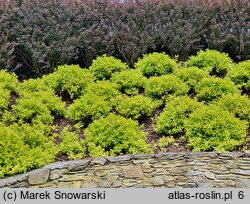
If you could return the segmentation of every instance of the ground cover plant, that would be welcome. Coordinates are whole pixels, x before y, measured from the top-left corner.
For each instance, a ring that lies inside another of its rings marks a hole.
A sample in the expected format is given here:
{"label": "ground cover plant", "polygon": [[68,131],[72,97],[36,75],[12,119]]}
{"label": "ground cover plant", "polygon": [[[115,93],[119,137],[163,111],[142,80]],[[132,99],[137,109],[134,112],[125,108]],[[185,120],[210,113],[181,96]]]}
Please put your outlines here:
{"label": "ground cover plant", "polygon": [[[247,87],[249,80],[249,61],[238,63],[232,63],[228,56],[222,53],[205,50],[202,55],[213,54],[209,61],[210,65],[208,69],[195,64],[190,65],[171,58],[164,53],[153,53],[137,60],[143,64],[143,68],[137,66],[131,67],[114,57],[108,56],[99,56],[92,64],[90,68],[81,68],[77,65],[66,65],[58,66],[53,73],[37,78],[19,81],[17,75],[4,71],[0,71],[0,177],[28,171],[54,161],[89,157],[114,156],[128,154],[177,151],[250,151],[249,135],[250,111],[250,93]],[[219,68],[213,71],[210,66],[216,67],[222,58],[228,60],[230,68]],[[171,62],[174,68],[170,71],[162,65],[162,60],[155,60],[155,56],[166,59],[167,63]],[[153,56],[152,63],[147,59],[145,64],[143,60],[149,56]],[[152,74],[144,74],[143,69]],[[200,54],[189,59],[196,59]]]}

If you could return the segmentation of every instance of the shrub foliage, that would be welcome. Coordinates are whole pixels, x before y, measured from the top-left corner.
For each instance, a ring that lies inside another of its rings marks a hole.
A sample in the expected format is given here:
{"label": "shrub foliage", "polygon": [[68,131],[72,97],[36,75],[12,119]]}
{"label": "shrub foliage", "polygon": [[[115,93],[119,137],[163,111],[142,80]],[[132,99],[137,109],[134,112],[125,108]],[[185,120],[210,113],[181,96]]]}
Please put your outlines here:
{"label": "shrub foliage", "polygon": [[54,161],[55,156],[56,152],[53,138],[49,135],[51,128],[41,124],[33,125],[25,124],[17,125],[19,124],[14,124],[8,127],[1,123],[0,126],[0,146],[4,148],[0,148],[0,178],[6,175],[14,174],[18,173],[22,173],[32,169],[40,167],[50,162]]}
{"label": "shrub foliage", "polygon": [[68,117],[75,122],[79,122],[83,124],[90,119],[93,120],[107,115],[112,109],[111,102],[107,101],[105,97],[92,94],[85,94],[85,95],[75,101],[69,108],[67,112]]}
{"label": "shrub foliage", "polygon": [[194,91],[194,89],[198,82],[199,82],[204,78],[208,77],[209,75],[209,73],[207,71],[200,69],[197,67],[183,67],[185,68],[180,68],[175,70],[173,74],[177,76],[178,77],[190,87],[191,91]]}
{"label": "shrub foliage", "polygon": [[135,119],[141,118],[139,117],[143,116],[150,116],[153,110],[156,106],[156,104],[149,98],[139,95],[131,97],[123,96],[119,96],[114,100],[115,105],[115,109],[121,114],[125,117]]}
{"label": "shrub foliage", "polygon": [[184,125],[190,114],[197,110],[197,108],[203,107],[202,106],[202,104],[194,100],[193,100],[187,96],[180,96],[182,97],[177,97],[173,98],[167,103],[166,104],[163,111],[160,115],[156,120],[156,124],[155,129],[157,133],[169,135],[176,135],[185,133],[185,130]]}
{"label": "shrub foliage", "polygon": [[45,84],[54,90],[57,94],[62,95],[63,92],[67,92],[70,96],[71,100],[80,97],[83,93],[84,89],[86,88],[89,83],[93,83],[94,82],[94,78],[92,74],[87,70],[83,69],[76,65],[65,65],[63,66],[59,66],[57,70],[52,74],[47,75],[43,77],[43,80]]}
{"label": "shrub foliage", "polygon": [[139,127],[137,123],[131,119],[126,119],[120,116],[115,115],[111,114],[106,117],[96,120],[85,130],[86,140],[88,147],[90,155],[94,157],[103,156],[113,156],[127,154],[143,153],[150,152],[150,148],[146,141],[146,133],[142,132]]}
{"label": "shrub foliage", "polygon": [[238,93],[240,92],[238,89],[230,79],[223,79],[215,77],[207,77],[209,78],[205,78],[200,81],[195,88],[195,90],[197,93],[197,98],[202,101],[204,101],[208,103],[212,101],[221,97],[222,95],[232,93]]}
{"label": "shrub foliage", "polygon": [[133,95],[138,94],[138,92],[144,88],[146,82],[146,78],[143,75],[141,71],[142,70],[131,70],[133,69],[125,71],[114,73],[112,76],[111,81],[117,84],[121,92],[129,95]]}
{"label": "shrub foliage", "polygon": [[[21,1],[5,1],[0,6],[1,15],[0,24],[0,31],[1,35],[0,42],[0,67],[23,73],[28,69],[31,75],[40,75],[50,72],[59,65],[67,64],[76,61],[85,67],[90,65],[93,59],[104,54],[113,55],[126,62],[129,66],[133,66],[137,59],[150,52],[165,52],[172,57],[179,54],[179,59],[186,60],[190,52],[192,54],[198,50],[208,48],[229,53],[234,59],[243,60],[249,59],[250,48],[249,20],[249,0],[237,0],[220,1],[216,0],[205,1],[207,0],[192,1],[182,0],[178,1],[166,0],[132,0],[120,1],[108,0],[102,1],[98,0],[72,1],[62,0],[38,0],[34,1],[23,0]],[[216,66],[216,72],[224,72],[226,67]]]}
{"label": "shrub foliage", "polygon": [[139,59],[137,63],[135,65],[136,68],[141,70],[144,76],[148,77],[155,76],[159,76],[164,75],[170,73],[174,72],[173,71],[177,66],[177,64],[174,59],[172,59],[167,55],[164,53],[156,53],[155,51],[155,53],[144,55],[142,59]]}
{"label": "shrub foliage", "polygon": [[67,155],[69,159],[80,159],[84,157],[86,152],[86,147],[85,140],[81,139],[79,139],[79,135],[75,132],[69,131],[69,127],[65,127],[59,135],[61,142],[58,147],[57,154],[57,155],[61,155],[65,154]]}
{"label": "shrub foliage", "polygon": [[111,75],[116,72],[123,71],[127,69],[127,65],[123,63],[118,59],[117,59],[112,56],[109,57],[105,55],[101,56],[103,57],[98,57],[94,60],[89,68],[89,69],[97,79],[101,80],[110,79]]}
{"label": "shrub foliage", "polygon": [[227,76],[237,85],[238,85],[242,88],[244,88],[249,91],[250,91],[250,60],[249,60],[242,62],[238,63],[235,67],[230,70]]}
{"label": "shrub foliage", "polygon": [[228,112],[218,107],[210,105],[211,106],[204,106],[198,110],[190,114],[188,121],[185,125],[186,133],[185,137],[189,143],[188,145],[195,151],[229,151],[233,150],[243,144],[245,140],[247,130],[247,126],[246,122],[240,120]]}
{"label": "shrub foliage", "polygon": [[174,75],[164,75],[162,76],[156,77],[152,77],[148,79],[146,83],[145,92],[146,96],[147,96],[153,99],[163,99],[171,95],[179,96],[180,95],[184,95],[188,92],[189,88],[185,83],[181,81],[182,80]]}
{"label": "shrub foliage", "polygon": [[244,95],[236,94],[226,94],[228,95],[224,95],[213,103],[215,104],[223,109],[228,111],[234,115],[236,117],[242,120],[245,120],[250,122],[250,101],[248,97]]}
{"label": "shrub foliage", "polygon": [[232,61],[229,57],[228,54],[222,53],[214,50],[210,50],[208,49],[204,51],[202,50],[197,53],[197,56],[193,56],[189,57],[189,59],[186,63],[187,66],[195,66],[208,71],[213,71],[217,74],[225,74],[232,66]]}
{"label": "shrub foliage", "polygon": [[[59,66],[54,73],[38,78],[18,81],[17,75],[0,70],[0,177],[26,171],[43,165],[65,156],[70,159],[82,159],[86,154],[94,157],[141,153],[151,153],[153,147],[158,151],[167,151],[173,147],[179,148],[174,139],[184,140],[190,150],[197,151],[233,151],[248,148],[247,136],[250,122],[250,102],[247,91],[250,84],[249,75],[249,60],[233,65],[227,56],[211,50],[205,50],[192,58],[186,63],[178,63],[167,55],[162,53],[155,53],[142,57],[136,65],[136,69],[129,69],[127,65],[113,57],[102,56],[97,58],[89,69],[84,69],[76,65],[67,65]],[[160,138],[156,143],[152,141],[152,134],[157,133]],[[232,66],[227,75],[224,75],[228,68],[226,64]],[[190,64],[192,60],[199,63],[194,66]],[[145,130],[149,130],[148,139]],[[138,121],[142,124],[140,128]]]}

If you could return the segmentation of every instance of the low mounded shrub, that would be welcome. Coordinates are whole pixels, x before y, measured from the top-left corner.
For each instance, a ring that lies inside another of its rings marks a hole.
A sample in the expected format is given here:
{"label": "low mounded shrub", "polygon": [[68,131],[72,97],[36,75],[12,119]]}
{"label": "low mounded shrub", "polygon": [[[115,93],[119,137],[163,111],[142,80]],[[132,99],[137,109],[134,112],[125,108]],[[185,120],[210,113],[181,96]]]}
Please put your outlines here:
{"label": "low mounded shrub", "polygon": [[219,107],[212,105],[209,106],[204,106],[198,110],[190,114],[189,118],[185,125],[186,133],[185,137],[189,143],[188,146],[192,148],[194,152],[195,151],[231,151],[243,144],[245,140],[247,131],[247,123],[236,118],[231,114],[227,111],[224,110]]}
{"label": "low mounded shrub", "polygon": [[52,90],[52,89],[45,85],[42,79],[38,78],[36,79],[32,79],[26,80],[21,83],[18,84],[17,92],[20,97],[21,95],[21,97],[27,94],[28,93],[32,94],[36,92],[44,91],[48,91]]}
{"label": "low mounded shrub", "polygon": [[153,99],[163,99],[167,97],[168,96],[173,95],[178,96],[187,94],[189,88],[185,83],[181,81],[181,79],[173,75],[165,75],[157,77],[152,77],[148,79],[146,83],[145,92],[146,96],[147,96]]}
{"label": "low mounded shrub", "polygon": [[153,110],[156,106],[156,104],[149,98],[145,97],[141,95],[137,95],[137,96],[130,97],[126,96],[119,96],[114,100],[115,102],[115,109],[121,114],[125,117],[128,118],[137,119],[141,117],[142,116],[150,116]]}
{"label": "low mounded shrub", "polygon": [[94,83],[89,84],[86,88],[84,92],[84,94],[92,94],[104,97],[106,100],[110,100],[120,94],[117,85],[109,81],[105,81],[107,80],[103,81],[98,81]]}
{"label": "low mounded shrub", "polygon": [[10,96],[10,90],[4,89],[4,88],[0,86],[0,115],[6,110],[9,104]]}
{"label": "low mounded shrub", "polygon": [[113,74],[111,80],[113,82],[117,84],[121,92],[129,95],[133,95],[138,94],[138,93],[145,85],[146,79],[143,75],[141,71],[142,70],[125,70],[127,71],[118,72]]}
{"label": "low mounded shrub", "polygon": [[117,115],[111,114],[106,117],[98,119],[91,123],[85,131],[86,139],[90,156],[96,157],[105,156],[112,156],[128,154],[147,153],[152,152],[149,146],[146,142],[146,133],[140,130],[137,122],[131,119],[127,119]]}
{"label": "low mounded shrub", "polygon": [[222,95],[232,93],[240,93],[240,91],[234,84],[230,79],[223,79],[216,77],[208,77],[210,78],[205,78],[200,81],[195,88],[195,90],[197,93],[197,98],[202,101],[208,102],[208,103],[212,101],[221,97]]}
{"label": "low mounded shrub", "polygon": [[195,66],[206,70],[210,72],[212,71],[216,73],[217,74],[224,74],[231,69],[232,65],[232,61],[227,54],[215,50],[211,50],[207,49],[205,51],[201,50],[198,52],[196,56],[190,56],[188,61],[185,63],[187,67],[188,66]]}
{"label": "low mounded shrub", "polygon": [[229,111],[231,113],[236,117],[242,120],[246,120],[246,121],[250,122],[250,100],[246,95],[234,94],[226,94],[228,95],[224,95],[220,98],[214,102],[214,104],[225,110]]}
{"label": "low mounded shrub", "polygon": [[135,63],[135,66],[136,68],[141,70],[144,76],[148,77],[155,76],[159,76],[171,73],[173,72],[176,67],[177,69],[177,64],[175,60],[170,58],[167,54],[163,53],[159,53],[153,52],[155,53],[144,55],[142,59],[139,59],[137,63]]}
{"label": "low mounded shrub", "polygon": [[47,125],[51,124],[53,121],[55,117],[60,117],[64,115],[65,113],[65,103],[60,100],[52,91],[39,91],[41,92],[29,93],[25,94],[23,97],[19,98],[16,102],[17,103],[12,106],[12,112],[5,112],[4,117],[4,121],[7,122],[18,122],[16,121],[23,123],[23,122],[30,123],[36,123],[39,121]]}
{"label": "low mounded shrub", "polygon": [[12,106],[13,112],[5,112],[3,116],[3,118],[4,122],[11,123],[15,122],[24,123],[34,123],[41,122],[47,125],[48,125],[52,123],[54,118],[50,113],[49,109],[46,107],[47,106],[40,101],[39,102],[36,98],[26,99],[19,99],[16,104]]}
{"label": "low mounded shrub", "polygon": [[70,96],[71,100],[80,97],[83,93],[84,89],[88,86],[87,85],[94,82],[94,78],[92,74],[86,69],[82,69],[77,65],[65,65],[63,66],[59,66],[57,70],[53,73],[45,76],[43,78],[44,84],[53,89],[57,94],[62,95],[62,92],[66,91]]}
{"label": "low mounded shrub", "polygon": [[29,99],[34,98],[34,100],[36,99],[42,102],[42,103],[46,105],[46,106],[49,110],[53,116],[57,117],[61,117],[65,115],[66,111],[65,107],[66,105],[66,103],[64,102],[62,102],[61,98],[57,97],[51,90],[46,90],[48,91],[43,91],[31,93],[28,93],[23,96],[23,98]]}
{"label": "low mounded shrub", "polygon": [[176,143],[174,137],[172,136],[170,137],[162,137],[153,145],[156,147],[158,147],[163,151],[168,147],[171,145],[173,145],[177,147],[178,147],[178,143]]}
{"label": "low mounded shrub", "polygon": [[245,87],[247,91],[250,91],[250,80],[246,83]]}
{"label": "low mounded shrub", "polygon": [[209,77],[209,72],[206,71],[198,68],[199,67],[183,67],[185,68],[180,68],[175,70],[173,74],[177,76],[178,77],[189,86],[192,91],[194,90],[194,88],[197,84],[200,81],[204,78]]}
{"label": "low mounded shrub", "polygon": [[195,111],[199,108],[202,107],[203,104],[196,101],[192,99],[187,96],[180,96],[182,97],[177,97],[172,99],[167,103],[166,104],[163,111],[157,119],[156,117],[156,125],[154,128],[157,133],[171,135],[175,135],[185,133],[185,130],[184,125],[190,114]]}
{"label": "low mounded shrub", "polygon": [[75,100],[73,104],[71,105],[70,106],[67,112],[67,116],[73,121],[75,122],[79,122],[83,124],[90,119],[93,120],[102,117],[106,116],[112,109],[112,107],[111,102],[107,101],[105,97],[96,95],[94,94],[86,94],[80,98]]}
{"label": "low mounded shrub", "polygon": [[227,77],[229,77],[235,84],[240,86],[241,88],[245,87],[246,90],[250,91],[250,60],[249,60],[238,63],[234,68],[233,68],[228,72]]}
{"label": "low mounded shrub", "polygon": [[11,91],[14,92],[16,91],[16,88],[18,83],[17,76],[13,73],[11,74],[7,72],[4,70],[0,70],[0,86],[3,87],[3,88]]}
{"label": "low mounded shrub", "polygon": [[128,69],[128,66],[120,60],[112,56],[108,57],[110,56],[102,55],[104,56],[98,57],[94,60],[89,68],[89,69],[98,80],[101,80],[110,79],[111,75],[116,72],[124,71],[124,70]]}
{"label": "low mounded shrub", "polygon": [[41,124],[34,125],[24,124],[21,125],[15,124],[8,126],[8,127],[3,124],[0,124],[0,167],[0,178],[12,174],[23,173],[29,170],[33,169],[38,168],[46,164],[54,161],[56,152],[53,137],[50,137],[50,128]]}
{"label": "low mounded shrub", "polygon": [[58,150],[57,154],[60,155],[65,154],[67,155],[69,159],[80,159],[84,157],[87,149],[85,144],[85,140],[81,139],[79,139],[79,135],[75,132],[73,132],[69,131],[69,128],[65,127],[62,131],[59,136],[61,140],[61,141],[58,147],[57,146]]}

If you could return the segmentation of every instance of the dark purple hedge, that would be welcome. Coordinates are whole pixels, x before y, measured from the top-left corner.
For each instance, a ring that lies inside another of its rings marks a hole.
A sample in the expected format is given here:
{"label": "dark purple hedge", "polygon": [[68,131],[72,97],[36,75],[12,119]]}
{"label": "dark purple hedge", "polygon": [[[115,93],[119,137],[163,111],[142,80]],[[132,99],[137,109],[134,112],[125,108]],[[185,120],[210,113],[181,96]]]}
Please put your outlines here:
{"label": "dark purple hedge", "polygon": [[77,63],[87,68],[94,58],[105,53],[120,58],[132,67],[139,56],[154,51],[163,51],[172,56],[178,55],[180,60],[186,60],[189,55],[197,52],[198,50],[208,48],[226,52],[236,61],[250,59],[250,4],[248,0],[131,0],[46,0],[0,0],[0,68],[6,68],[11,71],[29,70],[38,75],[42,75],[52,71],[57,65],[69,63]]}

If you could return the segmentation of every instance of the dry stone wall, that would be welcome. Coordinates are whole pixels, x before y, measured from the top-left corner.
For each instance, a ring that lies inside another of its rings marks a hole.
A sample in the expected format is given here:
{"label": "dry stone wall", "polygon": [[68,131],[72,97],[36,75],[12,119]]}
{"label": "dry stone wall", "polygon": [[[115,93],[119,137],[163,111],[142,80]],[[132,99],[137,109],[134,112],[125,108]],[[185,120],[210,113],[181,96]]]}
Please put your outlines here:
{"label": "dry stone wall", "polygon": [[225,153],[208,152],[206,153],[165,153],[154,155],[155,154],[132,155],[113,157],[89,159],[73,161],[57,162],[27,173],[6,178],[0,180],[0,187],[39,187],[84,188],[97,187],[102,188],[145,187],[233,187],[250,187],[250,153],[235,152]]}

